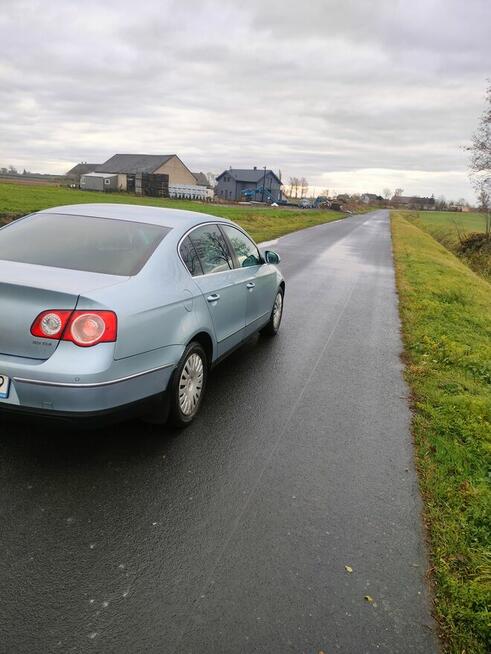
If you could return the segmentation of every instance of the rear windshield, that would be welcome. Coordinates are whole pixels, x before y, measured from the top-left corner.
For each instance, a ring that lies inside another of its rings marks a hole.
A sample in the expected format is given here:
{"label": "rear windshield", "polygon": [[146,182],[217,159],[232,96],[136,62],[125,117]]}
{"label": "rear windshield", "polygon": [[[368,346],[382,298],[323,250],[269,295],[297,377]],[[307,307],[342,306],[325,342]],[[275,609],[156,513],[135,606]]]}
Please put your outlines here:
{"label": "rear windshield", "polygon": [[56,214],[38,214],[13,223],[0,230],[0,259],[16,262],[115,275],[130,276],[137,274],[149,258],[157,246],[169,231],[169,227],[143,223],[112,219]]}

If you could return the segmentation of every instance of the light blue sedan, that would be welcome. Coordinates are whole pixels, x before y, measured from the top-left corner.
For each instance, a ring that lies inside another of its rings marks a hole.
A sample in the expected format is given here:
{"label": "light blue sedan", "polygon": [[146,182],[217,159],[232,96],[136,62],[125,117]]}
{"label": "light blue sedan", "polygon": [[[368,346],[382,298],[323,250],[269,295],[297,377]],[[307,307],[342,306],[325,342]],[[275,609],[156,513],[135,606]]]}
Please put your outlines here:
{"label": "light blue sedan", "polygon": [[252,239],[235,223],[206,214],[161,208],[116,204],[84,204],[53,208],[26,216],[0,229],[0,411],[100,421],[101,417],[136,413],[160,424],[169,418],[176,426],[185,426],[194,419],[202,401],[210,368],[257,331],[274,337],[281,323],[285,283],[277,266],[280,257],[271,250],[261,254]]}

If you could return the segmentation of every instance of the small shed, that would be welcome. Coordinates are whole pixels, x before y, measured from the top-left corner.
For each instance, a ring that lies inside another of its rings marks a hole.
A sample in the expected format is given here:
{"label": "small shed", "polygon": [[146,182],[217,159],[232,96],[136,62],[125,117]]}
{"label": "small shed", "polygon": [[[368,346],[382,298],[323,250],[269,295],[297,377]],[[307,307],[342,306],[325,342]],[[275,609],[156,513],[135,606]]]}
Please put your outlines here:
{"label": "small shed", "polygon": [[105,192],[118,190],[118,174],[105,173],[91,172],[81,176],[80,181],[80,188],[83,190],[98,191]]}
{"label": "small shed", "polygon": [[100,164],[92,164],[85,162],[81,162],[75,166],[65,173],[65,175],[70,182],[75,183],[79,186],[82,175],[84,175],[94,171]]}

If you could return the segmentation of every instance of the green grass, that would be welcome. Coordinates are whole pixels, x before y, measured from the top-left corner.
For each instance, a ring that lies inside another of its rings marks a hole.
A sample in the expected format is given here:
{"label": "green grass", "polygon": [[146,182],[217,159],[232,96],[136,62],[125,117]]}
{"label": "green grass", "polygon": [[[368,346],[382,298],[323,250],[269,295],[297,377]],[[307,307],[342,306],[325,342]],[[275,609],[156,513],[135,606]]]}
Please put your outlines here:
{"label": "green grass", "polygon": [[430,547],[435,600],[435,613],[440,626],[444,650],[453,654],[480,654],[491,650],[490,624],[491,580],[490,523],[491,495],[489,483],[491,440],[491,286],[429,235],[403,218],[400,212],[392,212],[392,225],[394,250],[406,360],[406,378],[412,390],[413,402],[413,431]]}
{"label": "green grass", "polygon": [[272,239],[297,230],[343,218],[344,214],[335,211],[315,210],[303,210],[284,208],[215,205],[192,201],[137,197],[129,194],[115,193],[111,194],[83,191],[56,186],[0,183],[0,222],[5,222],[31,212],[59,205],[98,202],[124,203],[168,207],[207,213],[233,220],[249,232],[255,240],[259,242]]}
{"label": "green grass", "polygon": [[417,220],[418,224],[433,235],[443,232],[448,233],[454,240],[458,240],[458,233],[483,232],[485,227],[485,214],[481,213],[476,213],[432,211],[421,211],[417,212],[407,212],[407,215],[410,220]]}
{"label": "green grass", "polygon": [[484,213],[436,212],[432,211],[409,211],[400,213],[408,220],[414,223],[429,233],[447,248],[459,256],[475,271],[491,282],[491,245],[477,252],[461,246],[461,240],[473,233],[485,233],[486,217]]}

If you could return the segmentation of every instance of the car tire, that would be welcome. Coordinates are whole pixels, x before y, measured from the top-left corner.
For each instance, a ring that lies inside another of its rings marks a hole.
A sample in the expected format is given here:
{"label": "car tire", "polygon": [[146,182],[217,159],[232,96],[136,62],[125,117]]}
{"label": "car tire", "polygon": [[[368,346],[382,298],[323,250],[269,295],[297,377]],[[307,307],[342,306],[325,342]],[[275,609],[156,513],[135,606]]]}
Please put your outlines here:
{"label": "car tire", "polygon": [[187,346],[173,375],[169,388],[169,423],[178,428],[184,428],[191,424],[199,411],[206,389],[208,370],[208,360],[204,349],[200,343],[193,341]]}
{"label": "car tire", "polygon": [[261,329],[260,333],[265,336],[270,337],[276,336],[279,330],[283,313],[284,299],[284,288],[279,286],[275,299],[272,311],[268,323]]}

